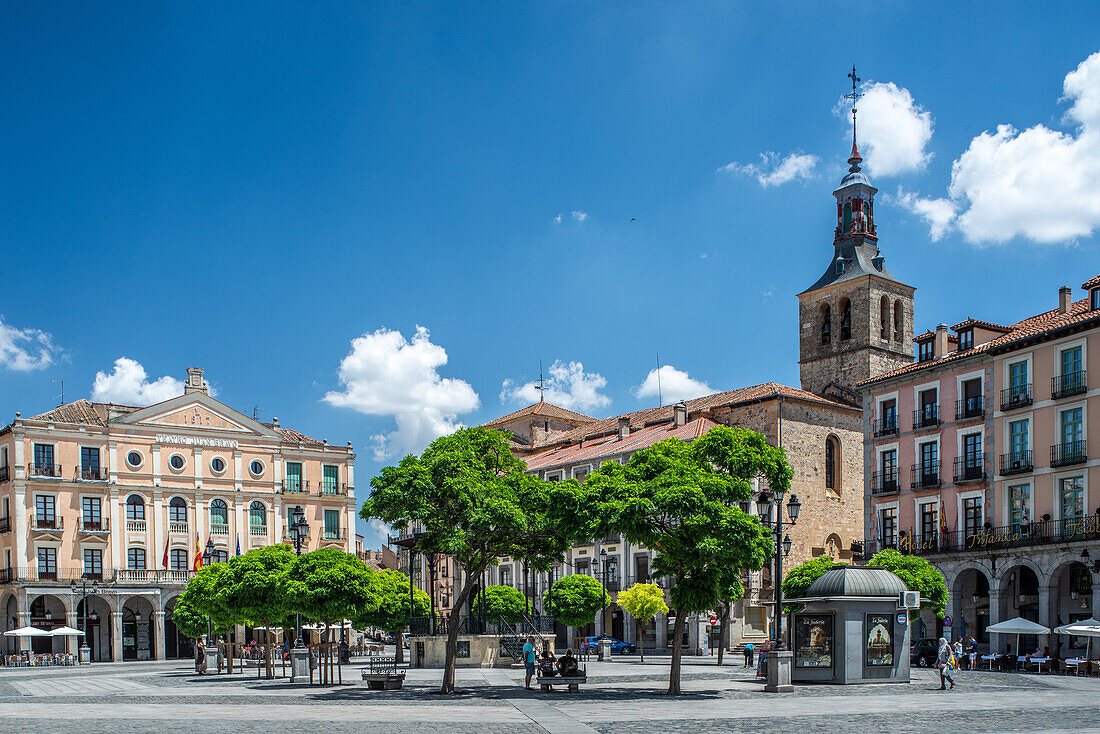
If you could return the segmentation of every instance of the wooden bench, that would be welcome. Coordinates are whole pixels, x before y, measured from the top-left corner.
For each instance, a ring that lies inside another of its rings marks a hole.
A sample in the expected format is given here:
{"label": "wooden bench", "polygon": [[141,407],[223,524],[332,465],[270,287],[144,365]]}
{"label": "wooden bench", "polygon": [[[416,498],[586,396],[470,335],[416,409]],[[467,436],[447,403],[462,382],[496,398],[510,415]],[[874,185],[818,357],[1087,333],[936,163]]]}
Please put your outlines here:
{"label": "wooden bench", "polygon": [[395,656],[370,655],[367,659],[368,665],[361,670],[362,680],[367,682],[369,688],[375,690],[396,690],[401,689],[407,671],[397,669]]}
{"label": "wooden bench", "polygon": [[568,691],[574,693],[579,692],[579,685],[587,682],[586,669],[580,667],[576,674],[567,677],[559,675],[550,677],[546,677],[540,672],[537,678],[537,682],[543,692],[550,692],[552,685],[564,685],[568,687]]}

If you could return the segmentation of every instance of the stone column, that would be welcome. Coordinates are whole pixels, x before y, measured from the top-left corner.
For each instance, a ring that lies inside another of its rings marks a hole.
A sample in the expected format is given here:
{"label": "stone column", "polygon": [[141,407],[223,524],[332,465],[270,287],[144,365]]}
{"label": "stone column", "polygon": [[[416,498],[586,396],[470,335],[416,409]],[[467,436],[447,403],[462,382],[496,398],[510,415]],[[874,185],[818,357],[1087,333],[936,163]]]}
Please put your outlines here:
{"label": "stone column", "polygon": [[[66,625],[75,629],[81,629],[77,614],[77,606],[80,600],[76,598],[73,608],[66,611]],[[83,639],[81,636],[68,636],[66,639],[66,651],[71,654],[77,654],[80,645]]]}
{"label": "stone column", "polygon": [[121,550],[125,537],[125,526],[119,511],[119,493],[116,486],[112,486],[109,491],[108,502],[108,515],[110,526],[111,562],[112,572],[122,567],[121,560]]}
{"label": "stone column", "polygon": [[1051,591],[1049,579],[1040,579],[1039,594],[1039,616],[1038,623],[1043,626],[1050,627],[1056,626],[1051,624]]}
{"label": "stone column", "polygon": [[160,506],[163,502],[163,497],[160,492],[154,490],[149,508],[150,513],[148,531],[151,544],[150,552],[153,556],[147,566],[156,569],[167,567],[163,564],[164,548],[163,542],[167,536],[167,527],[162,530],[162,526],[166,519],[167,515]]}
{"label": "stone column", "polygon": [[165,660],[165,638],[164,611],[158,609],[154,612],[153,621],[154,648],[153,652],[155,660]]}
{"label": "stone column", "polygon": [[112,654],[112,661],[117,662],[122,661],[123,657],[122,622],[122,611],[111,611],[111,632]]}
{"label": "stone column", "polygon": [[[19,622],[18,627],[25,627],[31,624],[29,608],[24,610],[20,610],[18,613]],[[19,648],[20,652],[31,650],[31,637],[18,637],[19,643]]]}
{"label": "stone column", "polygon": [[657,615],[655,623],[655,637],[656,651],[659,653],[664,651],[668,642],[667,638],[668,628],[668,615]]}

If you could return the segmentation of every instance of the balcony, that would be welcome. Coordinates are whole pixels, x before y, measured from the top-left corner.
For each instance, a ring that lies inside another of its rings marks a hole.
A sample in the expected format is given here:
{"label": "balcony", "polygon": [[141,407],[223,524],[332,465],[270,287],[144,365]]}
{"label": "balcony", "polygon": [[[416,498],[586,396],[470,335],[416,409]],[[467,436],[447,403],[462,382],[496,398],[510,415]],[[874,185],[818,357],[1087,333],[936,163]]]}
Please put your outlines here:
{"label": "balcony", "polygon": [[0,482],[5,482],[10,480],[10,467],[6,465],[4,466],[0,466]]}
{"label": "balcony", "polygon": [[323,482],[320,486],[320,494],[323,496],[346,496],[348,493],[347,483],[335,483]]}
{"label": "balcony", "polygon": [[96,467],[80,467],[75,472],[74,481],[85,481],[106,482],[108,479],[108,474],[106,468]]}
{"label": "balcony", "polygon": [[229,525],[226,523],[216,523],[212,522],[210,526],[210,534],[218,536],[229,536]]}
{"label": "balcony", "polygon": [[1002,389],[1000,403],[1002,411],[1007,411],[1033,404],[1032,385],[1029,383],[1025,385],[1014,386]]}
{"label": "balcony", "polygon": [[896,416],[891,416],[874,421],[874,437],[878,438],[898,435],[899,431]]}
{"label": "balcony", "polygon": [[185,521],[169,521],[169,534],[174,535],[189,535],[189,524]]}
{"label": "balcony", "polygon": [[321,534],[321,542],[327,544],[342,544],[346,543],[348,538],[346,530],[336,530],[324,529]]}
{"label": "balcony", "polygon": [[35,515],[31,523],[31,530],[41,532],[49,532],[60,533],[63,529],[63,517],[59,516],[43,516]]}
{"label": "balcony", "polygon": [[1087,392],[1087,376],[1086,371],[1082,370],[1063,374],[1052,378],[1052,399],[1059,399]]}
{"label": "balcony", "polygon": [[913,411],[913,424],[914,430],[918,430],[938,427],[941,423],[938,408],[938,404],[933,403],[925,405],[920,408]]}
{"label": "balcony", "polygon": [[898,539],[894,547],[902,553],[917,555],[925,555],[942,551],[941,532],[933,531],[925,535],[917,535],[912,532],[900,531]]}
{"label": "balcony", "polygon": [[900,490],[898,479],[898,475],[896,469],[889,472],[872,472],[872,494],[889,494],[896,493]]}
{"label": "balcony", "polygon": [[145,520],[132,520],[128,519],[126,522],[126,529],[128,533],[144,533],[146,530],[146,524]]}
{"label": "balcony", "polygon": [[39,479],[39,478],[62,479],[62,465],[47,464],[31,463],[27,465],[27,473],[28,477]]}
{"label": "balcony", "polygon": [[190,570],[121,569],[114,571],[114,582],[121,584],[175,584],[186,585],[194,573]]}
{"label": "balcony", "polygon": [[965,456],[954,458],[954,482],[957,484],[983,481],[987,480],[986,463],[985,456]]}
{"label": "balcony", "polygon": [[288,478],[282,482],[280,490],[283,494],[308,494],[309,490],[309,481],[305,481],[295,478]]}
{"label": "balcony", "polygon": [[82,517],[77,531],[84,534],[109,534],[109,523],[108,519],[101,519],[90,520]]}
{"label": "balcony", "polygon": [[4,533],[11,532],[11,517],[2,517],[0,520],[0,533]]}
{"label": "balcony", "polygon": [[982,396],[972,396],[956,401],[956,420],[965,420],[984,417],[984,401]]}
{"label": "balcony", "polygon": [[1000,473],[1003,477],[1032,471],[1034,469],[1033,458],[1033,452],[1030,450],[1025,450],[1000,455]]}
{"label": "balcony", "polygon": [[929,548],[899,543],[899,550],[906,553],[924,555],[936,553],[966,553],[971,552],[988,553],[993,551],[1070,542],[1100,540],[1100,516],[1092,515],[1086,517],[1025,523],[996,527],[991,526],[969,531],[950,531],[938,534],[943,537]]}
{"label": "balcony", "polygon": [[262,537],[266,538],[268,535],[268,525],[249,525],[249,535],[252,537]]}
{"label": "balcony", "polygon": [[1082,440],[1061,443],[1051,446],[1051,467],[1060,467],[1083,463],[1087,460],[1086,442]]}
{"label": "balcony", "polygon": [[924,462],[920,464],[914,464],[911,468],[911,489],[919,489],[936,488],[941,486],[940,465],[938,461],[934,462]]}

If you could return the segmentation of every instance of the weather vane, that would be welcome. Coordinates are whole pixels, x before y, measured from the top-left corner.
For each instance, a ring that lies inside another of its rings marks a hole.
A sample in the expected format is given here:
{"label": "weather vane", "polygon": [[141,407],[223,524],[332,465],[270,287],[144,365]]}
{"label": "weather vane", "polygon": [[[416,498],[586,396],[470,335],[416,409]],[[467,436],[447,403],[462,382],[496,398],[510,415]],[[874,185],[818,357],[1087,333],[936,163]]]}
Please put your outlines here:
{"label": "weather vane", "polygon": [[847,76],[852,80],[852,93],[845,95],[845,99],[850,99],[852,104],[851,112],[853,120],[853,147],[856,147],[856,102],[864,95],[859,90],[859,85],[862,79],[857,75],[854,63],[851,71]]}
{"label": "weather vane", "polygon": [[543,366],[541,358],[540,360],[540,377],[539,375],[538,384],[534,387],[539,393],[540,396],[539,401],[540,403],[544,401],[545,381],[543,375]]}

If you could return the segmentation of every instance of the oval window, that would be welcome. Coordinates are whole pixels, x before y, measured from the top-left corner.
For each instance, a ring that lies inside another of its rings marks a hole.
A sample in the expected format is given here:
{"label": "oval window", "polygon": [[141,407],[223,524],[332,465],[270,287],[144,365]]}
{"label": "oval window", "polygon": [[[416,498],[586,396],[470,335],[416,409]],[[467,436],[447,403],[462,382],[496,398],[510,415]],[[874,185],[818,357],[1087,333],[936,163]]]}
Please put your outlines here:
{"label": "oval window", "polygon": [[169,461],[171,468],[178,471],[183,469],[185,465],[185,460],[183,456],[179,454],[175,454],[171,456]]}
{"label": "oval window", "polygon": [[219,457],[214,457],[211,462],[211,469],[216,473],[220,473],[224,472],[225,468],[225,463],[223,459]]}
{"label": "oval window", "polygon": [[132,467],[136,468],[141,466],[143,462],[143,455],[137,451],[130,451],[127,455],[127,463]]}
{"label": "oval window", "polygon": [[261,461],[257,460],[253,460],[250,465],[250,470],[253,475],[257,476],[261,476],[264,472],[264,465]]}

